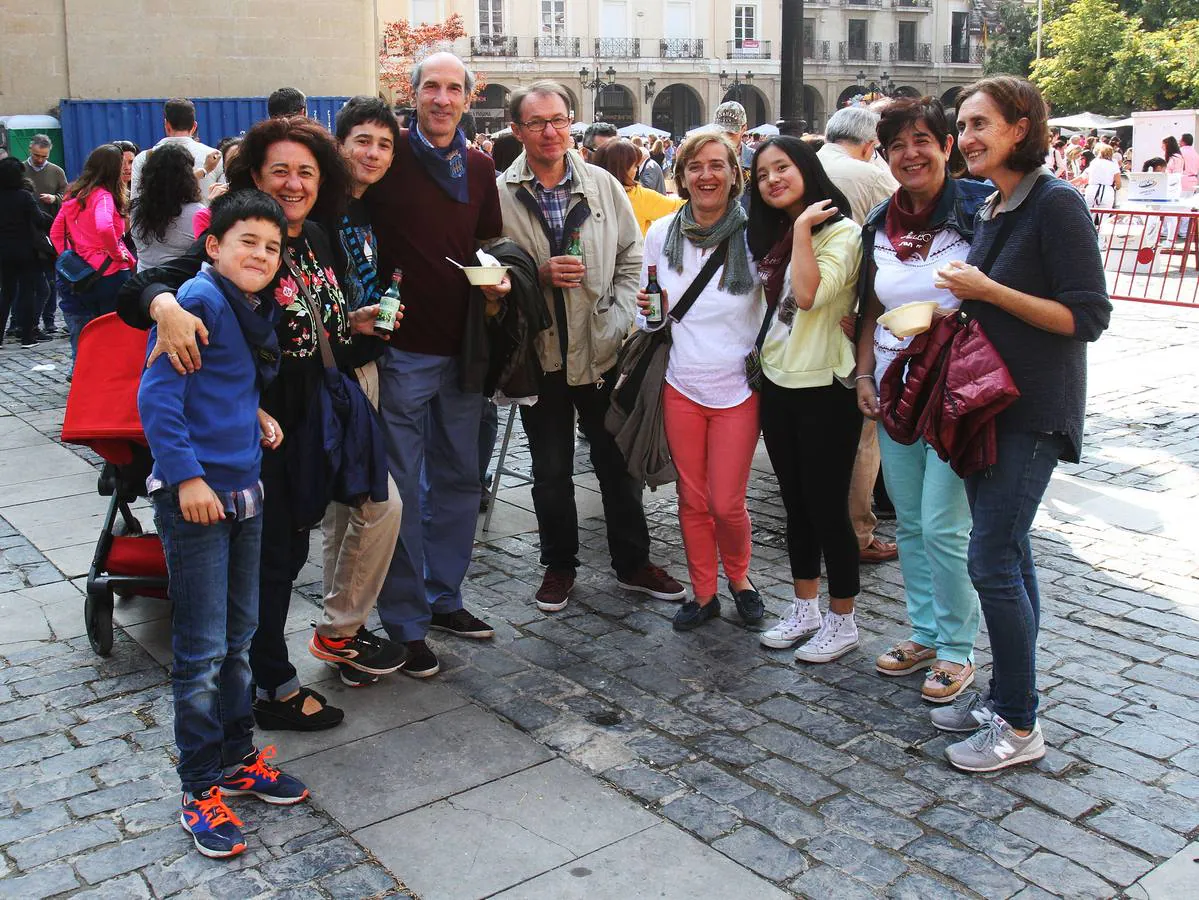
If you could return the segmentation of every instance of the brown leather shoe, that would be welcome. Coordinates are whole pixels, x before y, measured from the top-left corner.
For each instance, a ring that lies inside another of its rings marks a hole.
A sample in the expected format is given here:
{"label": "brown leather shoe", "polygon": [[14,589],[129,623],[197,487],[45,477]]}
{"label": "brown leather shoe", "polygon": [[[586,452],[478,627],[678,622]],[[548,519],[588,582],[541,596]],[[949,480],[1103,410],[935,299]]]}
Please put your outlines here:
{"label": "brown leather shoe", "polygon": [[554,612],[562,610],[568,603],[569,594],[575,583],[575,569],[558,569],[548,568],[545,573],[542,583],[535,596],[538,609],[545,612]]}
{"label": "brown leather shoe", "polygon": [[643,593],[660,600],[684,600],[686,596],[686,589],[663,569],[647,562],[639,569],[633,572],[618,576],[618,585],[624,589]]}
{"label": "brown leather shoe", "polygon": [[896,543],[881,542],[876,536],[868,546],[860,551],[860,562],[865,563],[879,563],[897,559],[898,551]]}

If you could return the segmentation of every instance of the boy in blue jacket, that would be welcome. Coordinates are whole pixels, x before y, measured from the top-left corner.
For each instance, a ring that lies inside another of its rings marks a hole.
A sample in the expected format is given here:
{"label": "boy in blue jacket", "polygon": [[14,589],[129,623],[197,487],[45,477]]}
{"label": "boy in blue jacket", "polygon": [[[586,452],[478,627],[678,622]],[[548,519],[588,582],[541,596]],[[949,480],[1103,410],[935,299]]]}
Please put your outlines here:
{"label": "boy in blue jacket", "polygon": [[178,303],[205,322],[209,337],[202,368],[187,376],[177,375],[167,358],[158,358],[143,374],[138,399],[141,422],[155,462],[147,485],[166,556],[173,607],[172,635],[175,732],[183,794],[181,820],[202,855],[219,858],[235,856],[246,849],[239,818],[225,805],[224,797],[250,794],[275,805],[299,803],[309,795],[305,785],[268,764],[275,748],[254,749],[249,646],[257,625],[262,495],[260,479],[261,445],[276,449],[284,438],[277,422],[259,408],[259,394],[278,372],[277,305],[256,297],[276,276],[286,235],[286,219],[276,200],[259,191],[249,190],[223,196],[213,204],[211,224],[203,239],[212,263],[179,289]]}

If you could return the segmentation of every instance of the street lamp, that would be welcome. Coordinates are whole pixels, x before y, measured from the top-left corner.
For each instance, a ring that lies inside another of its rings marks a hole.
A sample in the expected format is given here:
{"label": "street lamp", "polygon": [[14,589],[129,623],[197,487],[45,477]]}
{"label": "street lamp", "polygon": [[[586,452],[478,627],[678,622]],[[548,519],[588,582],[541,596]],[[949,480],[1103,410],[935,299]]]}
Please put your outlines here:
{"label": "street lamp", "polygon": [[[597,62],[593,79],[591,75],[591,71],[588,67],[584,67],[579,70],[579,76],[581,80],[583,89],[594,91],[594,121],[602,121],[601,98],[605,88],[615,83],[616,71],[614,67],[609,66],[606,71],[601,73]],[[606,80],[602,77],[606,75]]]}
{"label": "street lamp", "polygon": [[644,97],[647,104],[651,102],[656,90],[656,81],[652,78],[644,85]]}
{"label": "street lamp", "polygon": [[746,71],[743,80],[739,73],[735,70],[731,78],[726,70],[722,70],[718,76],[721,86],[722,91],[727,92],[731,89],[735,97],[739,98],[741,94],[740,88],[742,84],[751,84],[753,77],[752,71]]}

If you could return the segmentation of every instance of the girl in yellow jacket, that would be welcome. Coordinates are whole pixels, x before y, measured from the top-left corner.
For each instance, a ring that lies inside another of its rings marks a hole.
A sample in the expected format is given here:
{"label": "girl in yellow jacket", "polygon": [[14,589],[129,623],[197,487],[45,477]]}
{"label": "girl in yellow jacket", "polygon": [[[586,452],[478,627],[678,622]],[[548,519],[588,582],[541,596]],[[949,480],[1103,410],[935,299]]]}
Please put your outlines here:
{"label": "girl in yellow jacket", "polygon": [[[791,611],[759,638],[766,647],[788,648],[811,636],[795,653],[795,659],[813,663],[831,662],[859,645],[853,610],[859,587],[858,544],[848,510],[849,487],[862,424],[854,389],[855,351],[838,324],[854,307],[860,256],[860,228],[845,215],[850,208],[808,145],[795,137],[768,138],[755,152],[751,173],[748,245],[758,264],[771,312],[761,351],[763,377],[760,410],[764,440],[777,478],[787,516],[787,541],[795,593]],[[822,557],[830,593],[828,614],[821,616],[818,591]]]}

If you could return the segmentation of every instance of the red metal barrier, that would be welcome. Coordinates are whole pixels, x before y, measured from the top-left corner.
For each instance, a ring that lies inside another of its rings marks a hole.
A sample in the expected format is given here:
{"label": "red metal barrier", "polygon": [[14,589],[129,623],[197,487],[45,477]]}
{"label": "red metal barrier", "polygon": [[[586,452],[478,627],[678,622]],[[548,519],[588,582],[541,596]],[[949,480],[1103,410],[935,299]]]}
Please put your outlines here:
{"label": "red metal barrier", "polygon": [[1127,210],[1093,207],[1091,213],[1099,218],[1099,239],[1111,299],[1199,308],[1199,212],[1173,212],[1137,209]]}

